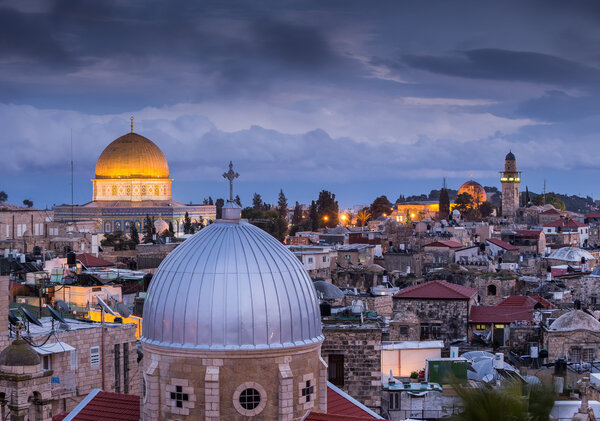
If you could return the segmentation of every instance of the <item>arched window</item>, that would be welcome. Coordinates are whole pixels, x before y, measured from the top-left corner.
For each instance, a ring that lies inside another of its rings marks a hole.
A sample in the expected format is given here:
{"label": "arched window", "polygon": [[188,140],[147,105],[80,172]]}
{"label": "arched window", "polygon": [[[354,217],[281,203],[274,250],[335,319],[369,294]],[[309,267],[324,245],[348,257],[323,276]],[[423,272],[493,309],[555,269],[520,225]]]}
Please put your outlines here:
{"label": "arched window", "polygon": [[104,231],[107,233],[111,232],[111,226],[110,222],[105,222]]}
{"label": "arched window", "polygon": [[487,290],[487,295],[490,296],[496,296],[497,292],[497,289],[495,285],[491,284],[492,285],[488,285]]}

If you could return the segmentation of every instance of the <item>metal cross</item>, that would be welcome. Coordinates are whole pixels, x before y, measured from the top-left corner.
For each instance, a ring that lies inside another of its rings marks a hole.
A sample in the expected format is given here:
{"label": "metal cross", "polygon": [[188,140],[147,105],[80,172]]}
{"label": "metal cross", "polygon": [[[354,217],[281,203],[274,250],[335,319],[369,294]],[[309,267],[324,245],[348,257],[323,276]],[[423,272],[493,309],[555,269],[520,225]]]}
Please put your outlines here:
{"label": "metal cross", "polygon": [[229,171],[223,174],[223,177],[229,180],[230,186],[230,201],[233,201],[233,181],[234,179],[239,177],[239,173],[235,172],[233,169],[233,165],[231,161],[230,162],[229,167]]}

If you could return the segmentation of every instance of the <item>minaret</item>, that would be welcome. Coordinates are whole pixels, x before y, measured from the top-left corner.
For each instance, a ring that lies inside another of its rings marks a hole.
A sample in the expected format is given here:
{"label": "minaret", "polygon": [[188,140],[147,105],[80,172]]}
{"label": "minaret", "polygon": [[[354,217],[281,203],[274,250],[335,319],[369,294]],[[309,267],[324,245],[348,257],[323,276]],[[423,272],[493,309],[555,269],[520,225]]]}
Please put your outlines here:
{"label": "minaret", "polygon": [[501,172],[502,196],[502,216],[507,217],[515,217],[517,213],[517,209],[519,208],[519,186],[521,178],[521,172],[517,171],[515,155],[510,151],[505,158],[505,167],[504,172]]}

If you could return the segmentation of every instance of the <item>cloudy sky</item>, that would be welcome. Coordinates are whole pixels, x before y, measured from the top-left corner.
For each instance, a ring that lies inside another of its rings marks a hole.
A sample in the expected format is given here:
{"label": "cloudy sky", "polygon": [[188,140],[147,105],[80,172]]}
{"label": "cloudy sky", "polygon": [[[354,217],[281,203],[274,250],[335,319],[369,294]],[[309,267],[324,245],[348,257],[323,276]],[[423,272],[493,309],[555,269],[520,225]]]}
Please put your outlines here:
{"label": "cloudy sky", "polygon": [[135,131],[153,140],[166,154],[174,180],[174,199],[185,202],[225,196],[228,187],[221,176],[231,158],[242,177],[235,188],[246,205],[255,191],[273,203],[281,187],[291,201],[308,202],[324,188],[334,192],[343,206],[369,202],[382,193],[391,199],[440,187],[445,176],[450,187],[456,188],[471,175],[483,184],[499,186],[498,173],[506,153],[512,149],[529,190],[540,191],[546,179],[549,190],[600,198],[599,165],[596,154],[600,124],[600,6],[598,2],[528,1],[396,1],[360,2],[346,1],[100,1],[0,1],[0,106],[1,188],[14,204],[30,198],[39,207],[70,201],[69,145],[72,133],[75,162],[75,202],[90,201],[95,160],[108,143],[129,130],[129,116],[135,116]]}

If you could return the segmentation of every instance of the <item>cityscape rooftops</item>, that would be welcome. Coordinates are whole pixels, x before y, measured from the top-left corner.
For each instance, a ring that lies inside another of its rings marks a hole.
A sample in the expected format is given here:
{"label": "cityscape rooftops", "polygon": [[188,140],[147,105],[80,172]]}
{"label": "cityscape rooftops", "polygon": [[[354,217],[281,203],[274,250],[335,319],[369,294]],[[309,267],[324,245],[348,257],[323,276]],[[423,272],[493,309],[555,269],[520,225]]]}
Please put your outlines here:
{"label": "cityscape rooftops", "polygon": [[463,286],[451,283],[441,280],[437,280],[405,288],[394,295],[394,298],[407,299],[415,298],[420,299],[469,299],[477,294],[477,290],[473,288]]}
{"label": "cityscape rooftops", "polygon": [[489,238],[485,241],[487,241],[507,251],[515,251],[520,250],[515,246],[496,238]]}

